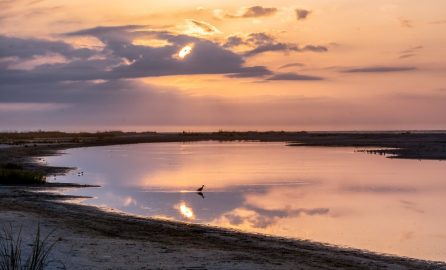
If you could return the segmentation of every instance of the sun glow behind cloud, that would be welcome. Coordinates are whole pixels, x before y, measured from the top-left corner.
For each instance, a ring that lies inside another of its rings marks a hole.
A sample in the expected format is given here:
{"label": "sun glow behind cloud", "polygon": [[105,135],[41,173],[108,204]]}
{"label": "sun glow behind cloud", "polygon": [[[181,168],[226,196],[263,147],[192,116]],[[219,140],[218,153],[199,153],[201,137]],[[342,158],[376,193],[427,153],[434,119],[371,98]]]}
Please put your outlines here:
{"label": "sun glow behind cloud", "polygon": [[193,44],[189,44],[181,48],[179,52],[178,53],[177,57],[178,59],[182,59],[186,58],[190,53],[191,55],[194,46]]}

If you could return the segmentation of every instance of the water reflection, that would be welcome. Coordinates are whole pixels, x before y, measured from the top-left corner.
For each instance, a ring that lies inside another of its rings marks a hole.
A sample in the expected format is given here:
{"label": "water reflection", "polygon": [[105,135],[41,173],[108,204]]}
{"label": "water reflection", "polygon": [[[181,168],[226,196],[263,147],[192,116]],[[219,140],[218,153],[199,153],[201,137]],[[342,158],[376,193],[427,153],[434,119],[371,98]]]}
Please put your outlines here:
{"label": "water reflection", "polygon": [[195,219],[195,215],[192,208],[186,205],[187,204],[183,201],[173,207],[176,209],[178,209],[181,215],[188,219],[193,220]]}
{"label": "water reflection", "polygon": [[[108,207],[135,214],[228,227],[255,232],[307,239],[421,258],[446,260],[446,243],[443,229],[446,225],[446,183],[443,177],[446,173],[446,162],[386,159],[385,157],[356,152],[351,148],[325,148],[287,147],[280,143],[207,143],[169,143],[98,147],[68,150],[66,155],[47,158],[50,164],[65,166],[77,166],[79,170],[57,179],[61,181],[100,184],[101,188],[70,190],[71,194],[95,197],[85,203]],[[204,183],[205,191],[197,191]]]}
{"label": "water reflection", "polygon": [[204,192],[197,192],[196,194],[201,197],[203,198],[201,199],[205,199],[205,197],[203,193]]}

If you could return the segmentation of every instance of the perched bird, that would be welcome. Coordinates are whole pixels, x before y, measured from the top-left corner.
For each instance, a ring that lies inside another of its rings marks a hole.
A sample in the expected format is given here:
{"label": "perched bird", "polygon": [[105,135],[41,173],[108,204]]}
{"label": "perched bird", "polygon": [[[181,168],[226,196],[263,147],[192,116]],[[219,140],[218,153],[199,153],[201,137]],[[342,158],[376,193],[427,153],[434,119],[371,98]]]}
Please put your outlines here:
{"label": "perched bird", "polygon": [[202,187],[198,188],[197,191],[199,192],[203,191],[203,190],[205,186],[206,185],[202,185]]}

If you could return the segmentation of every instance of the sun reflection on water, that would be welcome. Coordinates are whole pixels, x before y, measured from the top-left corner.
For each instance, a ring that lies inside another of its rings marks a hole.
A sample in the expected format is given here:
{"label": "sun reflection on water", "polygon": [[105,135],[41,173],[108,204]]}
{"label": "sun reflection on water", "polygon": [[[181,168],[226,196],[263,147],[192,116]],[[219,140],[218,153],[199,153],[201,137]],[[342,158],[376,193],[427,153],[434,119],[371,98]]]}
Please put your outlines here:
{"label": "sun reflection on water", "polygon": [[188,206],[187,206],[185,202],[181,202],[176,208],[179,210],[181,215],[186,218],[191,220],[195,219],[195,215],[192,208]]}

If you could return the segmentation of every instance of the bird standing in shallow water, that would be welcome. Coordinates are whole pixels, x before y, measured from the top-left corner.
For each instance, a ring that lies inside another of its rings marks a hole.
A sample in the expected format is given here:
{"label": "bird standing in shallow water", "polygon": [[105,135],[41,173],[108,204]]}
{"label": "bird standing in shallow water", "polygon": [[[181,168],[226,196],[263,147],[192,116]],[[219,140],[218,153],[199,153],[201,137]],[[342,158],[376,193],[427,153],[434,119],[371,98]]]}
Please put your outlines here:
{"label": "bird standing in shallow water", "polygon": [[205,186],[206,185],[202,185],[202,187],[198,188],[197,191],[199,192],[203,191],[203,190]]}

